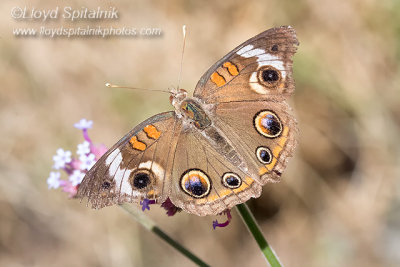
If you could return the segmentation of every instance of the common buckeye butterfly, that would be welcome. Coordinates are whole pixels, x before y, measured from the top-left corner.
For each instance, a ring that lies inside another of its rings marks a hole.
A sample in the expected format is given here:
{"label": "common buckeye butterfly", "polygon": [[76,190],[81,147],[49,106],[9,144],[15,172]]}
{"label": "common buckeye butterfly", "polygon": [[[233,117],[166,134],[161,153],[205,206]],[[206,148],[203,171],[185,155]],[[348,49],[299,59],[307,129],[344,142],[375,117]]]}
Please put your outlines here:
{"label": "common buckeye butterfly", "polygon": [[285,26],[267,30],[243,43],[214,64],[200,79],[192,97],[188,97],[186,91],[178,88],[171,91],[171,102],[175,110],[155,115],[135,127],[101,157],[86,175],[79,187],[77,196],[82,198],[86,196],[94,209],[125,202],[138,202],[144,199],[155,199],[159,204],[169,198],[174,205],[190,213],[202,216],[206,215],[217,214],[249,199],[259,197],[264,184],[278,181],[296,145],[297,126],[286,100],[294,91],[294,81],[292,75],[292,58],[297,49],[298,43],[294,29],[289,26]]}

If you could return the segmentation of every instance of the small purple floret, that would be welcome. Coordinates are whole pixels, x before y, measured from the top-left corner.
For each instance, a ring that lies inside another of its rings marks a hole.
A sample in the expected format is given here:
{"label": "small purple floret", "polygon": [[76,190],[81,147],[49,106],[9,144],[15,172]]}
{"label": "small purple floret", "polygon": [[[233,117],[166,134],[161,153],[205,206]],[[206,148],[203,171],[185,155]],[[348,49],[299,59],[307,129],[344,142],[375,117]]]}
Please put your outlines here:
{"label": "small purple floret", "polygon": [[85,129],[89,129],[92,128],[93,122],[94,121],[87,120],[83,118],[79,122],[74,124],[74,127],[81,130]]}
{"label": "small purple floret", "polygon": [[169,216],[174,216],[176,213],[181,211],[181,209],[177,207],[173,204],[169,198],[167,198],[161,205],[167,212],[166,214]]}
{"label": "small purple floret", "polygon": [[226,214],[227,216],[227,220],[223,223],[219,223],[217,220],[213,221],[213,228],[215,231],[216,227],[224,227],[228,226],[232,218],[231,214],[229,209],[228,209],[224,211],[219,215]]}
{"label": "small purple floret", "polygon": [[142,201],[140,201],[140,205],[142,206],[142,211],[143,211],[147,210],[145,209],[150,210],[150,206],[148,205],[154,204],[157,202],[154,200],[145,199]]}

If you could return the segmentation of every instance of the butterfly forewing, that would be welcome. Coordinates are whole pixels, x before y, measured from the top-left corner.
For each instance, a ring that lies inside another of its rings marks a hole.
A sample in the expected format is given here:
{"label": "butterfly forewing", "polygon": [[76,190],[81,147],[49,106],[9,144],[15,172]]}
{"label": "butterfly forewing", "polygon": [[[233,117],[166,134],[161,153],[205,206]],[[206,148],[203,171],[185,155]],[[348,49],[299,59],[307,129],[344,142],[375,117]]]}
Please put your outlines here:
{"label": "butterfly forewing", "polygon": [[287,26],[268,30],[250,39],[233,50],[215,64],[202,76],[195,89],[194,96],[200,98],[206,103],[216,103],[238,101],[236,102],[245,101],[272,100],[279,101],[285,99],[294,91],[294,82],[292,76],[292,57],[297,49],[298,41],[294,29]]}
{"label": "butterfly forewing", "polygon": [[136,127],[123,138],[98,160],[94,167],[87,173],[78,190],[78,197],[88,197],[89,201],[94,208],[99,208],[114,204],[119,204],[123,202],[137,202],[146,198],[161,201],[166,199],[164,191],[169,186],[170,174],[168,167],[172,164],[171,160],[173,153],[171,144],[175,142],[181,126],[181,121],[176,119],[174,112],[167,112],[155,116],[145,121]]}

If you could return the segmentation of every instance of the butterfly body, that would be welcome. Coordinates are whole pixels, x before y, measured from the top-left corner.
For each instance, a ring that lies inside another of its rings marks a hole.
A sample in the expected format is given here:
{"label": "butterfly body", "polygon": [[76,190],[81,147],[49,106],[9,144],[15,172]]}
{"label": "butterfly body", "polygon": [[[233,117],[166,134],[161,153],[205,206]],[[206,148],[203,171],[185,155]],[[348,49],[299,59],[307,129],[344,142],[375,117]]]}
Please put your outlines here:
{"label": "butterfly body", "polygon": [[196,128],[200,130],[204,130],[206,128],[211,126],[211,120],[202,106],[199,102],[194,99],[188,98],[183,100],[180,106],[181,111],[185,118],[189,120],[190,123],[193,123]]}
{"label": "butterfly body", "polygon": [[170,100],[175,110],[156,115],[138,125],[109,150],[86,175],[78,190],[78,196],[87,197],[94,208],[98,208],[124,202],[137,202],[146,198],[162,202],[169,198],[174,205],[196,215],[217,214],[249,199],[260,195],[262,184],[279,181],[288,159],[292,154],[296,143],[297,123],[290,113],[290,108],[285,100],[294,90],[292,75],[292,58],[298,44],[293,28],[287,27],[279,27],[263,32],[236,48],[215,64],[203,75],[196,87],[193,97],[188,97],[186,90],[178,89],[172,91]]}

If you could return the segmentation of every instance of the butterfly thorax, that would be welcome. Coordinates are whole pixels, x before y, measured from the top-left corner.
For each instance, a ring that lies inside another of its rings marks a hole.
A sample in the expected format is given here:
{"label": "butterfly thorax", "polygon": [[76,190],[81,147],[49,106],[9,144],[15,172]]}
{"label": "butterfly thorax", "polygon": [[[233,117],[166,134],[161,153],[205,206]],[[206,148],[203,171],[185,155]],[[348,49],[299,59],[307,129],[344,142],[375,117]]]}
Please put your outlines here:
{"label": "butterfly thorax", "polygon": [[182,115],[192,122],[197,129],[203,130],[211,125],[211,121],[209,117],[199,103],[194,100],[195,99],[186,98],[181,102],[180,106],[180,110],[182,113]]}
{"label": "butterfly thorax", "polygon": [[175,103],[176,113],[177,115],[182,117],[182,119],[188,123],[185,125],[192,125],[192,130],[199,133],[218,151],[229,161],[236,166],[243,170],[245,173],[248,169],[243,159],[237,152],[229,141],[225,134],[215,127],[211,119],[212,113],[210,110],[210,106],[205,105],[195,98],[190,98],[186,97],[178,103]]}
{"label": "butterfly thorax", "polygon": [[209,117],[205,111],[202,104],[198,101],[192,98],[187,97],[187,91],[183,89],[173,89],[171,92],[170,103],[174,106],[176,115],[189,123],[194,125],[198,129],[203,130],[211,125],[211,121]]}

